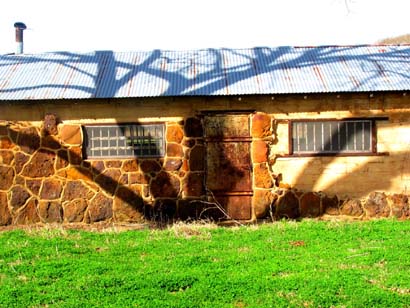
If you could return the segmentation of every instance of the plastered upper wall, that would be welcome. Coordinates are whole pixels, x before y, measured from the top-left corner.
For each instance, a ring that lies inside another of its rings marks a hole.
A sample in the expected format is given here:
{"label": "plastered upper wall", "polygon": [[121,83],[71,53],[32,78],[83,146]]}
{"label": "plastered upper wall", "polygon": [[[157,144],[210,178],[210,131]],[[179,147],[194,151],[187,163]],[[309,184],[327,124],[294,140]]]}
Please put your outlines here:
{"label": "plastered upper wall", "polygon": [[[59,114],[62,120],[73,120],[107,118],[134,119],[136,115],[132,113],[124,113],[124,109],[135,110],[140,117],[156,117],[160,116],[173,117],[189,116],[203,110],[256,110],[269,113],[280,119],[302,117],[306,115],[319,116],[325,116],[329,113],[354,116],[373,114],[377,115],[389,113],[396,114],[395,119],[407,116],[401,112],[408,109],[409,98],[406,93],[396,92],[398,93],[354,94],[317,94],[303,95],[251,96],[185,97],[135,98],[125,99],[108,99],[104,100],[98,99],[82,100],[32,101],[10,102],[4,101],[0,103],[1,119],[30,121],[43,117],[45,113],[54,112]],[[16,114],[17,109],[23,113]]]}
{"label": "plastered upper wall", "polygon": [[405,120],[407,115],[409,98],[401,93],[388,93],[384,94],[333,94],[258,96],[247,96],[235,97],[231,96],[209,97],[143,98],[145,99],[87,100],[82,101],[74,100],[42,101],[14,102],[0,102],[0,120],[21,121],[41,121],[46,113],[56,113],[62,121],[72,121],[86,123],[93,121],[114,121],[123,122],[148,119],[179,118],[195,115],[202,111],[215,110],[235,110],[256,111],[269,113],[276,119],[315,118],[372,116],[389,115],[393,122]]}

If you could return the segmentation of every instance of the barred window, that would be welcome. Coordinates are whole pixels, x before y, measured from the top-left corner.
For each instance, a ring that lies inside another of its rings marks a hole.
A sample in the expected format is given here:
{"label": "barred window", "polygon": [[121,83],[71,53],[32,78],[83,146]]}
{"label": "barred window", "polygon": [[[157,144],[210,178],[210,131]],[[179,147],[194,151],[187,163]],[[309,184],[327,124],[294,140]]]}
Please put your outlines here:
{"label": "barred window", "polygon": [[96,125],[84,126],[84,144],[85,154],[87,158],[100,158],[123,157],[157,157],[164,156],[165,149],[164,132],[164,124],[119,124],[117,125]]}
{"label": "barred window", "polygon": [[374,143],[374,120],[361,119],[359,120],[343,120],[337,121],[333,120],[323,121],[293,121],[291,127],[292,131],[291,154],[313,154],[317,153],[321,154],[342,153],[373,153],[375,148]]}

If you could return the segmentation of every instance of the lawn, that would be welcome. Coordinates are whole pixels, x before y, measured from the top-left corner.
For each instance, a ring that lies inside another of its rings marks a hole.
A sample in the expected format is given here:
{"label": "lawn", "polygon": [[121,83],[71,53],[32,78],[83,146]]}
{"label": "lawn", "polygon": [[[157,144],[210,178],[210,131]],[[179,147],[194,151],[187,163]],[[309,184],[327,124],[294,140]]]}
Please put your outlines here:
{"label": "lawn", "polygon": [[217,227],[211,224],[178,224],[163,230],[151,230],[98,232],[66,230],[61,227],[0,232],[0,307],[234,307],[410,307],[410,221],[380,220],[361,222],[337,222],[304,220],[300,222],[283,221],[262,225],[242,227]]}

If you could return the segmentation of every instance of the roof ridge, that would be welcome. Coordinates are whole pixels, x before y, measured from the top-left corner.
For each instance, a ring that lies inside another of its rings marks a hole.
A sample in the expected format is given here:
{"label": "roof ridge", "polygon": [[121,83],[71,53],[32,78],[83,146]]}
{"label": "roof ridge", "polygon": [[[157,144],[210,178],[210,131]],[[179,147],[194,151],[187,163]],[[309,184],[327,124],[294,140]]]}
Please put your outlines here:
{"label": "roof ridge", "polygon": [[128,54],[135,53],[165,52],[178,53],[192,53],[197,52],[214,50],[215,51],[244,51],[258,49],[269,49],[271,50],[287,48],[292,49],[314,49],[333,48],[337,49],[348,48],[379,47],[410,47],[410,43],[396,44],[381,44],[375,43],[375,44],[337,45],[289,45],[267,46],[242,47],[236,48],[224,47],[212,48],[214,47],[206,48],[178,49],[158,49],[136,50],[121,51],[113,50],[96,50],[84,52],[66,51],[51,51],[39,53],[28,53],[18,54],[12,53],[0,55],[0,57],[9,56],[16,56],[20,57],[33,56],[38,56],[55,55],[59,54],[63,55],[65,54],[88,55],[98,53]]}

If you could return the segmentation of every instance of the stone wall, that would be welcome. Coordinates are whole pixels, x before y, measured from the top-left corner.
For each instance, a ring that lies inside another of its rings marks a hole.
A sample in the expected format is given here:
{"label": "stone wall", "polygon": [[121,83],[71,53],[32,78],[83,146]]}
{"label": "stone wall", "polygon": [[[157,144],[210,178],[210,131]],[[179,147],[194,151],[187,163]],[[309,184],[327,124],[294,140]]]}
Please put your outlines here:
{"label": "stone wall", "polygon": [[[386,121],[379,123],[377,128],[378,150],[394,150],[378,156],[312,157],[294,157],[288,156],[289,141],[288,132],[288,121],[279,121],[271,114],[258,112],[252,116],[252,140],[253,184],[254,193],[252,205],[253,209],[253,220],[270,216],[277,219],[284,218],[317,217],[325,214],[330,215],[343,215],[359,218],[384,217],[409,218],[410,214],[408,198],[405,185],[408,178],[410,154],[406,150],[410,144],[407,137],[410,123],[403,119],[398,123]],[[399,176],[401,180],[395,179]]]}
{"label": "stone wall", "polygon": [[[103,220],[137,222],[147,219],[159,219],[163,220],[197,218],[202,212],[218,218],[222,213],[204,209],[208,207],[205,183],[205,150],[202,122],[196,115],[205,110],[220,111],[241,110],[250,115],[252,185],[252,220],[271,216],[278,218],[315,217],[322,214],[347,215],[360,218],[393,216],[403,218],[409,217],[408,188],[410,184],[410,116],[410,96],[394,93],[377,95],[359,94],[332,95],[264,96],[197,98],[159,98],[135,100],[69,102],[43,102],[35,104],[14,104],[0,105],[0,225],[45,222],[95,222]],[[377,122],[377,148],[383,155],[366,156],[302,157],[289,157],[289,119],[318,119],[360,117],[383,117],[388,120]],[[99,160],[82,160],[82,124],[97,123],[135,122],[166,122],[166,155],[162,158]],[[61,122],[54,116],[54,112],[61,117]]]}
{"label": "stone wall", "polygon": [[273,192],[273,201],[270,207],[265,208],[265,212],[261,214],[260,218],[270,216],[275,219],[289,218],[294,219],[302,217],[318,217],[323,215],[334,216],[343,216],[358,219],[380,218],[393,217],[400,219],[410,219],[410,212],[409,195],[399,194],[388,195],[382,192],[373,192],[363,199],[340,199],[337,195],[329,196],[321,192],[305,192],[294,189],[278,189]]}
{"label": "stone wall", "polygon": [[184,121],[166,123],[166,155],[162,158],[99,160],[82,160],[82,130],[80,125],[59,123],[55,115],[48,114],[41,125],[35,125],[28,122],[3,122],[0,126],[0,225],[60,222],[84,222],[89,223],[107,220],[118,222],[139,222],[147,218],[167,220],[176,217],[197,217],[204,205],[201,201],[205,198],[204,179],[204,150],[201,121],[196,118],[188,118]]}

